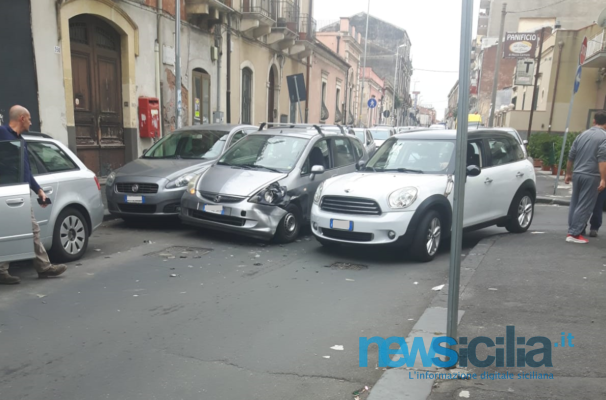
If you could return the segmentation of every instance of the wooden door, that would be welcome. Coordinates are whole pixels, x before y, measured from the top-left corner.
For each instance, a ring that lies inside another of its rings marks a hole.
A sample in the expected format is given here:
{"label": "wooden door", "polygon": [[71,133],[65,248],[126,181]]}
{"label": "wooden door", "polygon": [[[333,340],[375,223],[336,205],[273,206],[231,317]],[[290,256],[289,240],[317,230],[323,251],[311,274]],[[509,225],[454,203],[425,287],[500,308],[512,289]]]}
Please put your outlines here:
{"label": "wooden door", "polygon": [[206,124],[211,123],[210,106],[210,75],[204,71],[199,69],[195,69],[192,74],[193,78],[193,100],[194,104],[193,111],[193,125]]}
{"label": "wooden door", "polygon": [[253,75],[252,71],[248,68],[243,68],[242,73],[242,124],[252,124],[252,83]]}
{"label": "wooden door", "polygon": [[70,34],[72,69],[72,74],[77,150],[78,155],[85,165],[99,176],[106,176],[112,171],[124,165],[125,159],[124,129],[123,124],[120,46],[120,36],[110,25],[95,17],[84,15],[70,19]]}
{"label": "wooden door", "polygon": [[267,122],[274,122],[275,97],[275,77],[274,70],[272,67],[270,70],[269,78],[268,101],[268,117]]}

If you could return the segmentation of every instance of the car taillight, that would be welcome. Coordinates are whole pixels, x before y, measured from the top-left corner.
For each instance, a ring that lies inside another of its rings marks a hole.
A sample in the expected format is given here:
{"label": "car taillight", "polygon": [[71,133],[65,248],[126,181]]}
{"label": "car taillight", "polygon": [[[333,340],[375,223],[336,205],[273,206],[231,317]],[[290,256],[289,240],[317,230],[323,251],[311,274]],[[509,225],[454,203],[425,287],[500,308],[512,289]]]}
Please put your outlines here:
{"label": "car taillight", "polygon": [[95,175],[94,179],[96,184],[99,191],[101,191],[101,187],[98,179]]}

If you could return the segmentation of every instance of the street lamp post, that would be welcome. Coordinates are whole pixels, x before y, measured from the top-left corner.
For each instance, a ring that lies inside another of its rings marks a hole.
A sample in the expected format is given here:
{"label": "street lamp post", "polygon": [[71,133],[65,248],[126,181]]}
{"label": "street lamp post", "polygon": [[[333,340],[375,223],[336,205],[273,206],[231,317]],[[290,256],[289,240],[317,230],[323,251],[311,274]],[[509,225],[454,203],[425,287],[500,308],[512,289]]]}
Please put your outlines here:
{"label": "street lamp post", "polygon": [[362,120],[363,98],[365,81],[366,77],[365,77],[367,57],[368,32],[369,22],[370,0],[368,0],[368,6],[366,24],[365,38],[364,55],[363,72],[361,85],[360,98],[360,108],[358,117],[359,121],[359,127],[362,127]]}
{"label": "street lamp post", "polygon": [[394,80],[394,100],[392,109],[392,113],[394,120],[395,118],[395,122],[394,126],[397,125],[398,120],[396,114],[395,110],[396,108],[395,103],[395,98],[397,98],[398,94],[398,82],[399,52],[401,48],[406,48],[408,44],[403,44],[397,48],[396,59],[395,73]]}

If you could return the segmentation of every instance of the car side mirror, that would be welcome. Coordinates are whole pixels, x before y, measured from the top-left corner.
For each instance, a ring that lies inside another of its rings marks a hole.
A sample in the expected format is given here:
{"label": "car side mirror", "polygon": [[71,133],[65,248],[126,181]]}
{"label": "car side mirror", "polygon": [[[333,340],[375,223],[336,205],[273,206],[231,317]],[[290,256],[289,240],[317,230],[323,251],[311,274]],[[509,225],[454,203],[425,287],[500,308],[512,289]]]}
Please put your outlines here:
{"label": "car side mirror", "polygon": [[470,177],[476,177],[480,175],[481,173],[481,168],[477,166],[473,165],[471,165],[467,167],[467,176]]}
{"label": "car side mirror", "polygon": [[320,165],[315,165],[311,168],[311,172],[310,179],[313,180],[314,180],[316,175],[320,175],[324,173],[325,171],[325,170],[324,166]]}
{"label": "car side mirror", "polygon": [[142,155],[145,155],[148,151],[150,149],[144,149]]}
{"label": "car side mirror", "polygon": [[361,160],[356,163],[356,170],[363,170],[366,165],[366,162],[362,160]]}
{"label": "car side mirror", "polygon": [[529,141],[527,140],[523,140],[523,143],[526,147],[529,143]]}

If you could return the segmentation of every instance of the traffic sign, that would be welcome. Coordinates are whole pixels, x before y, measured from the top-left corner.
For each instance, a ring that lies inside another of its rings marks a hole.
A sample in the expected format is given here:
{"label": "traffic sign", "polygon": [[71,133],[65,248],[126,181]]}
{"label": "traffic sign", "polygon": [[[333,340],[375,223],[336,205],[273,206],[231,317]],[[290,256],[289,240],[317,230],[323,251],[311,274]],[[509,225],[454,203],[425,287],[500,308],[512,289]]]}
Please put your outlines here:
{"label": "traffic sign", "polygon": [[372,98],[368,101],[368,107],[372,109],[377,107],[377,103],[376,99]]}
{"label": "traffic sign", "polygon": [[587,53],[588,41],[587,37],[584,37],[584,40],[583,40],[581,49],[579,57],[579,65],[583,65],[585,62]]}
{"label": "traffic sign", "polygon": [[389,118],[391,114],[389,110],[385,110],[383,113],[383,115],[385,118]]}
{"label": "traffic sign", "polygon": [[574,89],[574,93],[575,95],[578,91],[580,87],[582,74],[582,67],[581,64],[578,68],[577,73],[575,78]]}

